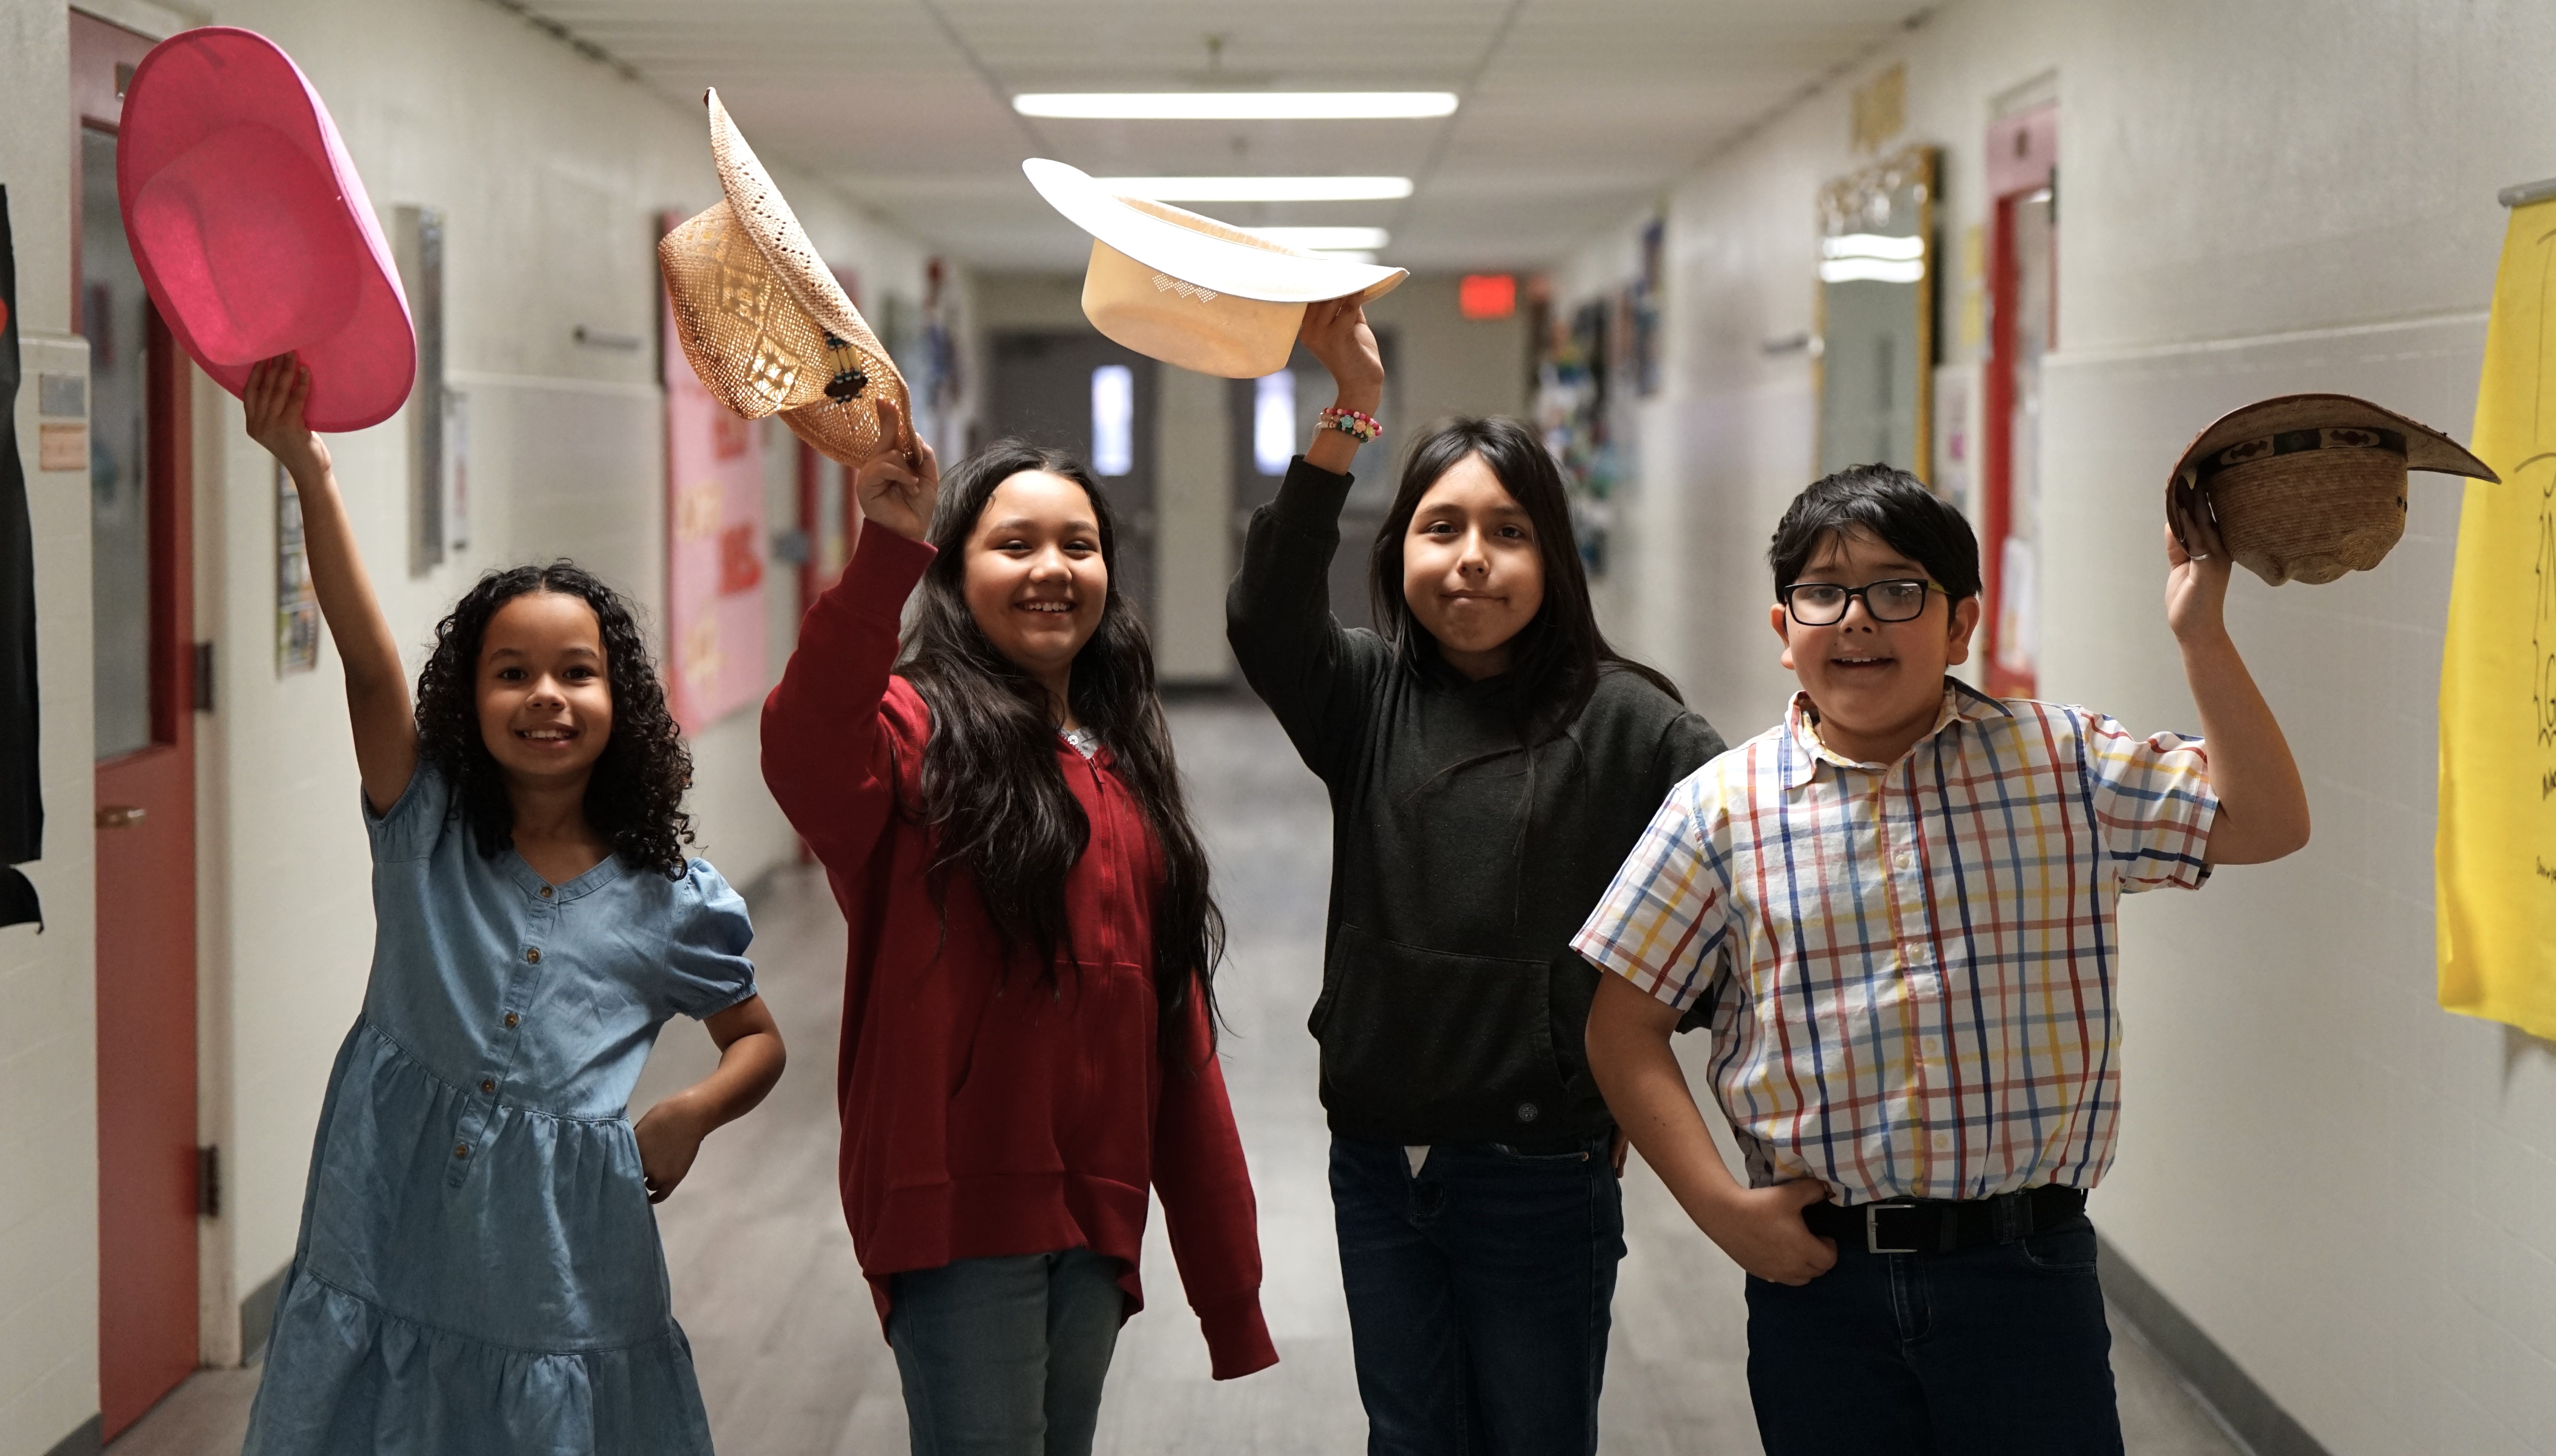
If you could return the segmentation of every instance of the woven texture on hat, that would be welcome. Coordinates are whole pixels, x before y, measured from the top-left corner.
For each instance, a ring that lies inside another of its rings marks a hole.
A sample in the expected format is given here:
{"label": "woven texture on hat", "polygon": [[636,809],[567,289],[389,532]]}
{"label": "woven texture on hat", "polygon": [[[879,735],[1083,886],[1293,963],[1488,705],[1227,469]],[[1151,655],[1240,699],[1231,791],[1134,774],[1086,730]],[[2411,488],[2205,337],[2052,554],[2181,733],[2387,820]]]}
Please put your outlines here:
{"label": "woven texture on hat", "polygon": [[872,379],[895,372],[885,350],[828,268],[774,182],[711,90],[704,99],[711,118],[713,160],[726,200],[795,302],[823,328],[870,357]]}
{"label": "woven texture on hat", "polygon": [[[816,405],[783,413],[781,418],[794,433],[826,456],[853,468],[890,449],[911,449],[911,408],[903,381],[892,374],[883,382],[874,385],[858,399],[838,403],[829,400]],[[891,439],[880,427],[877,404],[882,400],[896,405],[906,425]]]}
{"label": "woven texture on hat", "polygon": [[2401,455],[2379,448],[2332,448],[2292,454],[2268,456],[2226,470],[2207,489],[2227,553],[2272,585],[2292,580],[2321,585],[2349,572],[2376,567],[2401,537],[2405,518],[2405,462]]}
{"label": "woven texture on hat", "polygon": [[680,342],[695,371],[711,394],[734,413],[751,420],[825,401],[825,387],[831,373],[825,331],[789,297],[763,255],[722,200],[661,238],[658,253]]}

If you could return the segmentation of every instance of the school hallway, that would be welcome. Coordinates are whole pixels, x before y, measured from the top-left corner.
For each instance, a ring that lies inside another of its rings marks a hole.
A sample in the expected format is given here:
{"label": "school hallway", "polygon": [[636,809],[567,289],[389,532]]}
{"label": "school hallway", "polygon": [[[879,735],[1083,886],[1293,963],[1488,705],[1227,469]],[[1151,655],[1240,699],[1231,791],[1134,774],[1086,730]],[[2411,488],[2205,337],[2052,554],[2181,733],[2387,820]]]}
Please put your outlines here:
{"label": "school hallway", "polygon": [[[1330,823],[1324,792],[1257,701],[1220,696],[1183,701],[1172,709],[1179,750],[1232,935],[1218,996],[1229,1026],[1224,1065],[1259,1203],[1266,1317],[1282,1363],[1234,1383],[1211,1382],[1205,1344],[1182,1296],[1158,1205],[1148,1230],[1145,1311],[1124,1326],[1111,1369],[1094,1456],[1343,1456],[1365,1446],[1333,1237],[1315,1045],[1303,1023],[1319,989]],[[782,870],[755,902],[759,981],[793,1050],[790,1071],[764,1107],[709,1139],[687,1181],[659,1211],[680,1319],[690,1337],[721,1456],[882,1456],[907,1449],[895,1361],[880,1334],[836,1202],[831,1069],[840,997],[842,925],[818,870]],[[1600,1432],[1606,1456],[1753,1456],[1759,1449],[1744,1383],[1745,1318],[1739,1272],[1694,1228],[1636,1155],[1626,1175],[1627,1258],[1620,1272]],[[2130,1456],[2234,1456],[2238,1451],[2116,1313],[2114,1363]],[[255,1369],[201,1373],[108,1450],[118,1456],[230,1456],[239,1449]],[[634,1111],[704,1073],[713,1060],[706,1036],[683,1021],[670,1025],[633,1102]]]}
{"label": "school hallway", "polygon": [[[2530,0],[0,0],[0,1456],[236,1453],[274,1330],[336,1054],[370,995],[379,922],[340,647],[322,624],[300,489],[244,430],[236,364],[205,352],[211,294],[138,207],[209,166],[223,266],[275,287],[273,348],[342,347],[371,404],[321,421],[352,541],[411,683],[448,613],[488,572],[567,557],[630,602],[689,756],[695,850],[751,897],[761,986],[795,1056],[767,1105],[714,1135],[659,1221],[719,1450],[809,1456],[905,1450],[903,1395],[838,1208],[833,1087],[844,930],[763,772],[760,708],[864,531],[840,425],[885,391],[946,467],[1010,436],[1077,456],[1119,526],[1110,581],[1144,626],[1230,927],[1224,1067],[1257,1200],[1275,1368],[1218,1385],[1155,1217],[1144,1311],[1122,1331],[1099,1423],[1104,1452],[1354,1452],[1364,1445],[1336,1253],[1315,1041],[1330,839],[1325,794],[1244,684],[1224,614],[1250,521],[1307,446],[1361,435],[1328,582],[1343,625],[1370,626],[1370,558],[1418,446],[1455,418],[1508,418],[1552,459],[1574,555],[1598,626],[1736,743],[1779,720],[1805,682],[1770,634],[1769,536],[1813,481],[1871,461],[1909,472],[1978,547],[1978,627],[1953,674],[1994,697],[2082,706],[2138,739],[2206,727],[2167,613],[2160,486],[2243,495],[2274,475],[2327,493],[2257,514],[2280,559],[2228,537],[2227,628],[2297,763],[2316,832],[2277,864],[2225,858],[2200,893],[2138,894],[2069,955],[2072,1065],[2113,1089],[2083,1149],[2128,1450],[2239,1456],[2556,1456],[2556,750],[2543,584],[2556,553],[2555,3]],[[1635,1158],[1600,1427],[1607,1452],[1754,1452],[1741,1275]],[[1366,307],[1383,383],[1354,397],[1293,334],[1300,304],[1404,269]],[[2010,1068],[1921,1032],[1868,1064],[1933,1088],[1994,1089]],[[206,141],[234,101],[292,124],[309,176]],[[704,330],[712,288],[798,340],[788,369]],[[701,1026],[673,1021],[634,1111],[713,1065]],[[260,263],[257,200],[317,220],[298,268]],[[192,92],[188,57],[262,57],[238,82]],[[711,270],[707,245],[746,215],[768,227]],[[2445,443],[2505,478],[2439,474]]]}

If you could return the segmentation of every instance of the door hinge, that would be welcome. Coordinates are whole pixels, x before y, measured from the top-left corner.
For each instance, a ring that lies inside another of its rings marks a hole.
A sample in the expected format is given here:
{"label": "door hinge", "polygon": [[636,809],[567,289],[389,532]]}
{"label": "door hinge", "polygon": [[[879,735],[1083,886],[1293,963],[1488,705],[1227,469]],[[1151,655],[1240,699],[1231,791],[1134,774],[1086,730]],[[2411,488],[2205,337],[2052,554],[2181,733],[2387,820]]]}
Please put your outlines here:
{"label": "door hinge", "polygon": [[197,1178],[196,1193],[197,1215],[205,1219],[219,1219],[221,1212],[220,1158],[218,1146],[203,1146],[195,1150]]}
{"label": "door hinge", "polygon": [[215,701],[214,667],[215,664],[215,644],[211,640],[193,644],[192,686],[192,707],[196,713],[209,714],[214,711]]}

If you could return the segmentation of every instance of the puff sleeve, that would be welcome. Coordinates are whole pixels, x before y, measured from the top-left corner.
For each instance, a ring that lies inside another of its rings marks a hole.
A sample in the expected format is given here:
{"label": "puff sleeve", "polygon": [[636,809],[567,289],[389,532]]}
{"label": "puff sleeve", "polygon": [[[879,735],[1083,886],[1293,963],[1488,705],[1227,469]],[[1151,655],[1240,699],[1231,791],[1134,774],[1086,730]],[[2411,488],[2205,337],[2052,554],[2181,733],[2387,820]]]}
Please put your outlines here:
{"label": "puff sleeve", "polygon": [[673,1013],[703,1020],[757,995],[754,967],[746,955],[754,933],[744,900],[706,860],[695,859],[674,887],[665,955],[664,1002]]}

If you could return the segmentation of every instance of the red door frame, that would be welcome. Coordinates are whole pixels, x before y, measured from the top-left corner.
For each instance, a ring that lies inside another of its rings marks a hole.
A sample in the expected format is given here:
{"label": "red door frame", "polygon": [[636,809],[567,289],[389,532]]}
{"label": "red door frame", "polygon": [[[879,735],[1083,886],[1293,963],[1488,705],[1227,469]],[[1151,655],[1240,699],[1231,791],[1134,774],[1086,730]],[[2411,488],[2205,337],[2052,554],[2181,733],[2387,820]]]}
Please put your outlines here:
{"label": "red door frame", "polygon": [[[192,534],[192,365],[154,309],[145,311],[146,510],[149,523],[150,745],[96,765],[97,1007],[100,1408],[104,1438],[126,1429],[198,1365],[196,941]],[[80,215],[82,130],[112,133],[120,119],[119,67],[137,64],[153,41],[75,12],[71,13],[73,219]],[[73,316],[83,305],[76,234],[72,252]]]}
{"label": "red door frame", "polygon": [[[1988,692],[1998,696],[2030,696],[2036,689],[2037,670],[2017,674],[1999,666],[2005,545],[2012,525],[2012,415],[2015,403],[2017,297],[2014,214],[2019,201],[2052,182],[2055,173],[2056,102],[2046,103],[1996,119],[1988,128],[1985,152],[1988,196],[1992,197],[1988,265],[1990,322],[1989,353],[1981,388],[1982,577],[1984,594],[1981,649]],[[2053,230],[2051,311],[2046,337],[2057,344],[2055,229]]]}

